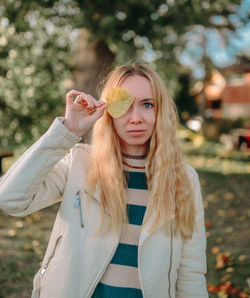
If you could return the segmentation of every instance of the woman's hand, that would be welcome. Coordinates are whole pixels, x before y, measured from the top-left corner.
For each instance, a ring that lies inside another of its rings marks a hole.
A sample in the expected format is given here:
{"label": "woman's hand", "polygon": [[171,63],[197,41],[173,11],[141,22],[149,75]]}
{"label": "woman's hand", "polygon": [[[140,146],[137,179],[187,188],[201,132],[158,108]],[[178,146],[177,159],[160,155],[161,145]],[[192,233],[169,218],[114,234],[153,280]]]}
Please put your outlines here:
{"label": "woman's hand", "polygon": [[95,100],[92,96],[76,90],[72,90],[67,93],[66,98],[66,108],[64,125],[73,133],[79,137],[82,137],[94,124],[103,114],[106,107],[106,103],[100,100],[99,101]]}

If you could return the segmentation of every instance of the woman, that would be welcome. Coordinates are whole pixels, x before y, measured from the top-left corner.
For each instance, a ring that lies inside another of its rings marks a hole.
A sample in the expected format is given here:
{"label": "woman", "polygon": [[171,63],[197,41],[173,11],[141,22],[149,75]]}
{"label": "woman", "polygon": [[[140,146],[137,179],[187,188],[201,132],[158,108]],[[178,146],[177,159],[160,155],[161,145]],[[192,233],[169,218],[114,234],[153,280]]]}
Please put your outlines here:
{"label": "woman", "polygon": [[[67,93],[65,118],[57,117],[50,128],[11,168],[2,179],[0,190],[0,205],[3,210],[14,216],[24,216],[62,200],[42,265],[34,279],[32,297],[60,298],[95,297],[146,297],[150,298],[175,297],[208,297],[204,275],[206,271],[204,215],[198,177],[194,169],[184,163],[176,137],[177,116],[174,104],[157,73],[145,65],[137,64],[115,68],[108,77],[101,94],[101,100],[97,101],[91,96],[75,90]],[[113,87],[120,87],[128,91],[135,99],[125,115],[113,119],[107,111],[106,94]],[[92,146],[78,143],[87,131],[94,124]]]}

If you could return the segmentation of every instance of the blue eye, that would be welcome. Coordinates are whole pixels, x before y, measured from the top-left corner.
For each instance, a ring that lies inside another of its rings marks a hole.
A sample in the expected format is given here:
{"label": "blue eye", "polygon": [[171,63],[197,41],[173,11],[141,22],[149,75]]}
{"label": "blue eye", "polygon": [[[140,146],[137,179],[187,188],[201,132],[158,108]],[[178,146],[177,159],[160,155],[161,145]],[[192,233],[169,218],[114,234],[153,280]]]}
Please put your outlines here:
{"label": "blue eye", "polygon": [[149,102],[145,102],[144,105],[144,107],[148,109],[148,108],[152,108],[153,106],[153,104]]}

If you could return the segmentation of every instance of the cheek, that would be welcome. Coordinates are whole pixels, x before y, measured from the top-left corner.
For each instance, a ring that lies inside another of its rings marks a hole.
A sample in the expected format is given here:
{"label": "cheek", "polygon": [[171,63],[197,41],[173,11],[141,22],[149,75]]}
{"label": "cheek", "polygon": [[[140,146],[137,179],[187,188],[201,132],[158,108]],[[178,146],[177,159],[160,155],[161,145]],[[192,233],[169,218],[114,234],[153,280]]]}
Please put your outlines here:
{"label": "cheek", "polygon": [[152,138],[152,135],[154,132],[156,124],[156,118],[154,113],[153,113],[151,119],[150,117],[149,123],[148,121],[150,128],[150,132]]}
{"label": "cheek", "polygon": [[152,128],[152,131],[154,129],[156,122],[156,117],[155,112],[153,109],[148,118],[148,122]]}
{"label": "cheek", "polygon": [[117,119],[113,119],[113,125],[116,132],[118,136],[120,136],[123,130],[124,125],[123,121],[124,122],[121,118],[115,118]]}

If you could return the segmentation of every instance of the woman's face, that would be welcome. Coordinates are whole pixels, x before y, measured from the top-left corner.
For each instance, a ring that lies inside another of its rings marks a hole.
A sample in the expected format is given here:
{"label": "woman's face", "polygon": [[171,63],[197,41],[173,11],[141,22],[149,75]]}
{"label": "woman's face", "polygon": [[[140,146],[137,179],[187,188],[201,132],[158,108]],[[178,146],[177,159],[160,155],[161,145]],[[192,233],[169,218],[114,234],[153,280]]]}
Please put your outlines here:
{"label": "woman's face", "polygon": [[118,118],[113,118],[114,127],[119,138],[122,150],[125,153],[133,155],[141,155],[147,153],[148,147],[148,142],[150,139],[154,130],[156,118],[155,113],[155,101],[152,90],[151,85],[148,79],[142,76],[138,75],[133,75],[126,78],[120,86],[120,87],[125,89],[135,98],[127,113],[122,116]]}

